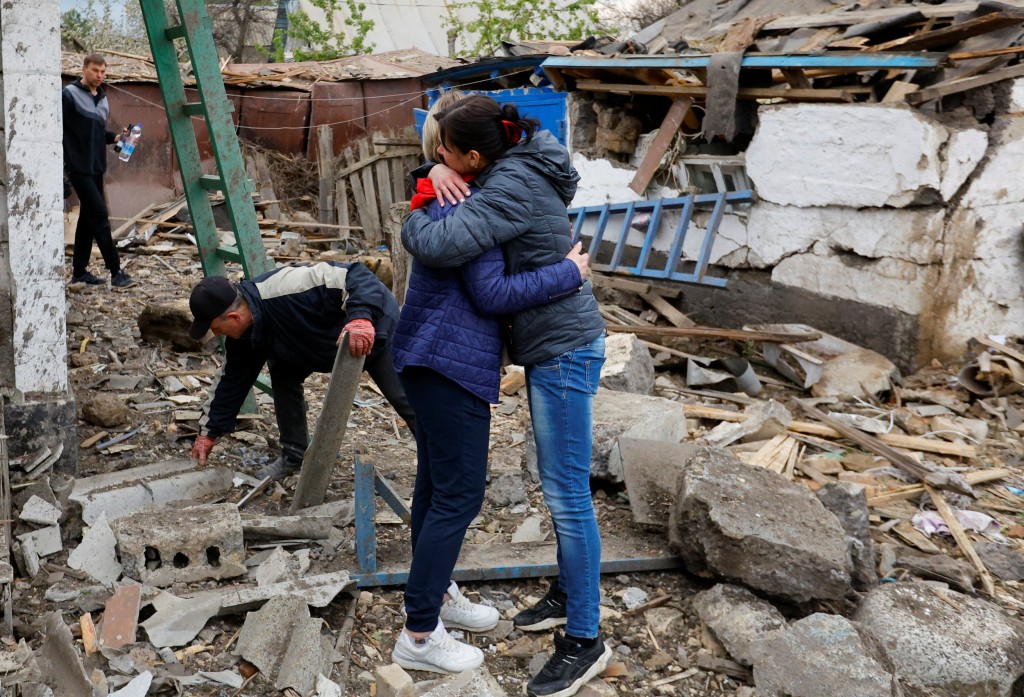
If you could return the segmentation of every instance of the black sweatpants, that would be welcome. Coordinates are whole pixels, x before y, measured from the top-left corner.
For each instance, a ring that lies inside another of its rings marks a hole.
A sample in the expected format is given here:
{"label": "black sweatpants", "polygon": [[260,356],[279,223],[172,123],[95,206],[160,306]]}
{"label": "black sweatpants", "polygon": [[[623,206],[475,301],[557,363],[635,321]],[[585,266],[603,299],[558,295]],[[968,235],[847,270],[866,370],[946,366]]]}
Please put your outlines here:
{"label": "black sweatpants", "polygon": [[413,632],[430,632],[436,628],[441,604],[459,555],[468,526],[481,510],[486,483],[490,418],[490,405],[439,373],[427,368],[407,367],[400,375],[406,393],[417,415],[417,472],[411,510],[412,562],[405,590],[406,628]]}
{"label": "black sweatpants", "polygon": [[87,271],[92,249],[93,240],[97,243],[107,268],[112,275],[120,270],[119,254],[112,238],[108,209],[104,198],[103,175],[86,175],[69,173],[68,177],[80,201],[80,211],[75,234],[73,257],[73,276],[79,276]]}

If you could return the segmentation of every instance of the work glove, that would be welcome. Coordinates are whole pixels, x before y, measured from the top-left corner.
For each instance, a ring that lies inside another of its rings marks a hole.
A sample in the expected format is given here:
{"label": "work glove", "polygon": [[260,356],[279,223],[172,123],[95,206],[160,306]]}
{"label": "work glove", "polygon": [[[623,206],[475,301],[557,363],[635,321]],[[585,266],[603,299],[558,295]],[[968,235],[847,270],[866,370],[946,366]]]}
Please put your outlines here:
{"label": "work glove", "polygon": [[205,466],[208,457],[214,446],[216,439],[207,435],[200,435],[195,442],[191,454],[192,459],[196,460],[199,466]]}
{"label": "work glove", "polygon": [[[366,319],[354,319],[349,322],[343,327],[342,334],[349,333],[349,346],[351,355],[355,357],[364,356],[368,355],[372,349],[375,337],[375,330],[371,322]],[[341,340],[341,336],[339,336],[339,344]]]}

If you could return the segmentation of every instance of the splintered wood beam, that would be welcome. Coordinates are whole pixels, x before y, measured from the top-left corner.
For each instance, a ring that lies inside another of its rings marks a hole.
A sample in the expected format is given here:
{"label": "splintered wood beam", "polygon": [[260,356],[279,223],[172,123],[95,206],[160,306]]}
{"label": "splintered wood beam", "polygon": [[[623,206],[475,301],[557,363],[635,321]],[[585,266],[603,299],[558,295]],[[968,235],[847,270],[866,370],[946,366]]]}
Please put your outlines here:
{"label": "splintered wood beam", "polygon": [[[855,86],[832,89],[815,89],[755,87],[740,87],[737,92],[737,99],[787,99],[797,101],[830,102],[853,102],[854,94],[869,91],[871,89]],[[694,84],[678,85],[659,85],[604,83],[594,80],[586,80],[577,82],[577,90],[628,95],[635,94],[680,97],[684,96],[706,98],[708,91],[707,86]],[[862,72],[855,69],[846,72]]]}
{"label": "splintered wood beam", "polygon": [[906,96],[906,102],[915,105],[931,100],[963,92],[978,87],[994,83],[1003,80],[1024,76],[1024,64],[1019,64],[1012,67],[968,78],[958,79],[936,84],[911,93]]}
{"label": "splintered wood beam", "polygon": [[815,332],[789,333],[783,332],[766,332],[696,326],[692,327],[639,326],[612,323],[607,325],[608,332],[630,332],[644,338],[653,336],[718,338],[742,341],[762,341],[782,343],[812,341],[821,337],[821,333]]}
{"label": "splintered wood beam", "polygon": [[947,526],[958,545],[979,573],[983,589],[987,595],[994,598],[995,592],[994,582],[990,573],[978,555],[966,533],[963,529],[955,513],[941,492],[930,486],[926,485],[926,489],[938,512]]}
{"label": "splintered wood beam", "polygon": [[628,187],[639,195],[643,194],[654,175],[661,161],[674,139],[677,132],[693,103],[693,99],[689,97],[677,97],[673,101],[659,128],[658,133],[651,143],[635,176]]}
{"label": "splintered wood beam", "polygon": [[956,44],[965,39],[1024,22],[1024,12],[995,12],[939,29],[906,36],[867,48],[871,52],[898,50],[920,50]]}

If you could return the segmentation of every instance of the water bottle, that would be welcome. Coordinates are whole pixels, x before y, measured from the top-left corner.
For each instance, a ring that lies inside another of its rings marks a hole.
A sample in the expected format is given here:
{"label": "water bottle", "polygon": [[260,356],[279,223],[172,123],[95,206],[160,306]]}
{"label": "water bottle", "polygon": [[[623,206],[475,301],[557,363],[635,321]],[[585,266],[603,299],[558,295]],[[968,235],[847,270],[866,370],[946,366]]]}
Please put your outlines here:
{"label": "water bottle", "polygon": [[132,155],[142,132],[142,128],[141,124],[135,124],[130,127],[130,132],[126,140],[121,143],[121,147],[119,159],[124,162],[128,162]]}

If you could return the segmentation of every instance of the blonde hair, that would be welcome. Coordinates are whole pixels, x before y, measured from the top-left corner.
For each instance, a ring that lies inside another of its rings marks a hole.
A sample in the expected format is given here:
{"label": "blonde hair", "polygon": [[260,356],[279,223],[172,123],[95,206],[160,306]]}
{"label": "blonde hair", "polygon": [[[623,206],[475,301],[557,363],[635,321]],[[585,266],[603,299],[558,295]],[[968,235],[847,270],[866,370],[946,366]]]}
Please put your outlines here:
{"label": "blonde hair", "polygon": [[427,161],[435,162],[437,157],[437,148],[441,144],[440,129],[439,124],[434,115],[448,108],[468,96],[465,92],[453,89],[442,93],[430,108],[425,119],[422,131],[422,145],[424,157]]}

